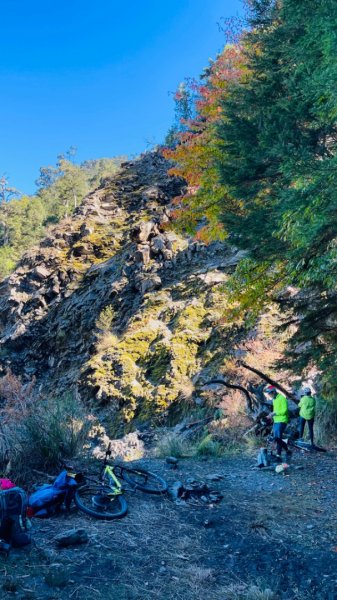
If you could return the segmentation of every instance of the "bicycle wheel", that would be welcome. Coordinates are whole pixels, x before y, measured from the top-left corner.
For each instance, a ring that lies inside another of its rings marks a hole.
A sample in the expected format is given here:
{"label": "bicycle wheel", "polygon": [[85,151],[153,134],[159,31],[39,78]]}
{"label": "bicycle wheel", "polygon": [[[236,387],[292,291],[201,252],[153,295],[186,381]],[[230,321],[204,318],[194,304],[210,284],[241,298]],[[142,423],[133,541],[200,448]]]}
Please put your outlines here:
{"label": "bicycle wheel", "polygon": [[124,517],[127,513],[127,504],[125,498],[120,495],[112,495],[111,488],[100,483],[91,483],[86,485],[85,485],[76,490],[74,499],[77,507],[85,513],[98,519],[103,519],[110,520]]}
{"label": "bicycle wheel", "polygon": [[132,469],[121,467],[121,471],[120,476],[131,485],[140,490],[147,493],[158,494],[162,494],[166,492],[168,488],[166,481],[157,475],[151,472],[147,471],[143,469]]}

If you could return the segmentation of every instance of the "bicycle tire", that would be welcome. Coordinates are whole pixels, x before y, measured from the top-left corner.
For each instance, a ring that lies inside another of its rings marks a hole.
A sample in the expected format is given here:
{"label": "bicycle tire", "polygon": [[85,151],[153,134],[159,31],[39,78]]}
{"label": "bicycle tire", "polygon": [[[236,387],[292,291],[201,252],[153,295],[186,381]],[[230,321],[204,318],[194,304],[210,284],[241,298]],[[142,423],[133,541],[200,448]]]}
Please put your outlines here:
{"label": "bicycle tire", "polygon": [[120,476],[128,483],[138,489],[146,493],[158,495],[164,494],[167,490],[168,486],[165,480],[159,476],[149,471],[142,469],[132,469],[124,467],[121,467],[121,471]]}
{"label": "bicycle tire", "polygon": [[91,516],[97,519],[110,520],[123,518],[127,513],[127,503],[124,497],[120,495],[116,495],[111,498],[111,488],[100,483],[91,483],[80,487],[76,490],[74,500],[78,509]]}

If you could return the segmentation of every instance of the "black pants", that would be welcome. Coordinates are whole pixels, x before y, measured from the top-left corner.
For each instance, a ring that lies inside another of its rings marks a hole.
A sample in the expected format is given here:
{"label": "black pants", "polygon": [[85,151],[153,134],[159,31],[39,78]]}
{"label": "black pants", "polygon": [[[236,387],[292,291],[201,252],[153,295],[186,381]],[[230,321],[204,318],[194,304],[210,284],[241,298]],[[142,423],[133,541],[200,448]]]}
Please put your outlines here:
{"label": "black pants", "polygon": [[273,430],[273,436],[277,446],[277,455],[280,456],[283,448],[287,453],[288,451],[288,447],[284,440],[283,441],[282,436],[286,428],[287,424],[285,423],[274,423]]}
{"label": "black pants", "polygon": [[310,440],[312,445],[314,444],[314,419],[311,419],[307,420],[300,416],[299,419],[299,432],[300,438],[302,438],[304,433],[305,426],[306,422],[308,424]]}

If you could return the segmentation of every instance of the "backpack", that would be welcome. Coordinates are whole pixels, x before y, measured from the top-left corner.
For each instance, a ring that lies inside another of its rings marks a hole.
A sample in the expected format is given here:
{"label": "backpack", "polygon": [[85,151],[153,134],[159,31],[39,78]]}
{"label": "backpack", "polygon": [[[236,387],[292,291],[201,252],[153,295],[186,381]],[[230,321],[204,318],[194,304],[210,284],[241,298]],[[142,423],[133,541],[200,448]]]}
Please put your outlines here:
{"label": "backpack", "polygon": [[31,537],[27,530],[30,524],[27,518],[27,511],[28,501],[26,492],[21,487],[12,487],[8,489],[0,490],[0,539],[10,545],[17,548],[27,545],[31,543]]}
{"label": "backpack", "polygon": [[29,511],[31,515],[35,517],[44,518],[52,516],[61,510],[64,505],[67,510],[69,510],[77,487],[77,483],[75,479],[68,475],[67,471],[62,471],[52,485],[44,485],[38,488],[29,498]]}
{"label": "backpack", "polygon": [[7,479],[0,478],[0,490],[5,490],[10,489],[16,487],[16,486],[11,480]]}

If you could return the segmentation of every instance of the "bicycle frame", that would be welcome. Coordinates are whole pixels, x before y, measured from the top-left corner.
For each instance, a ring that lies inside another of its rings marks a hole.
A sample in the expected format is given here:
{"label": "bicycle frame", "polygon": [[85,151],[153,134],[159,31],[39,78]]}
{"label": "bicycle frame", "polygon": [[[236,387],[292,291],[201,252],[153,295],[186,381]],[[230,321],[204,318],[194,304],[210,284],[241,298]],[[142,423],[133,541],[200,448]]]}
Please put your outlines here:
{"label": "bicycle frame", "polygon": [[101,480],[104,484],[105,480],[111,488],[113,495],[119,495],[123,493],[122,485],[114,473],[113,467],[109,466],[110,465],[105,465],[101,476]]}

